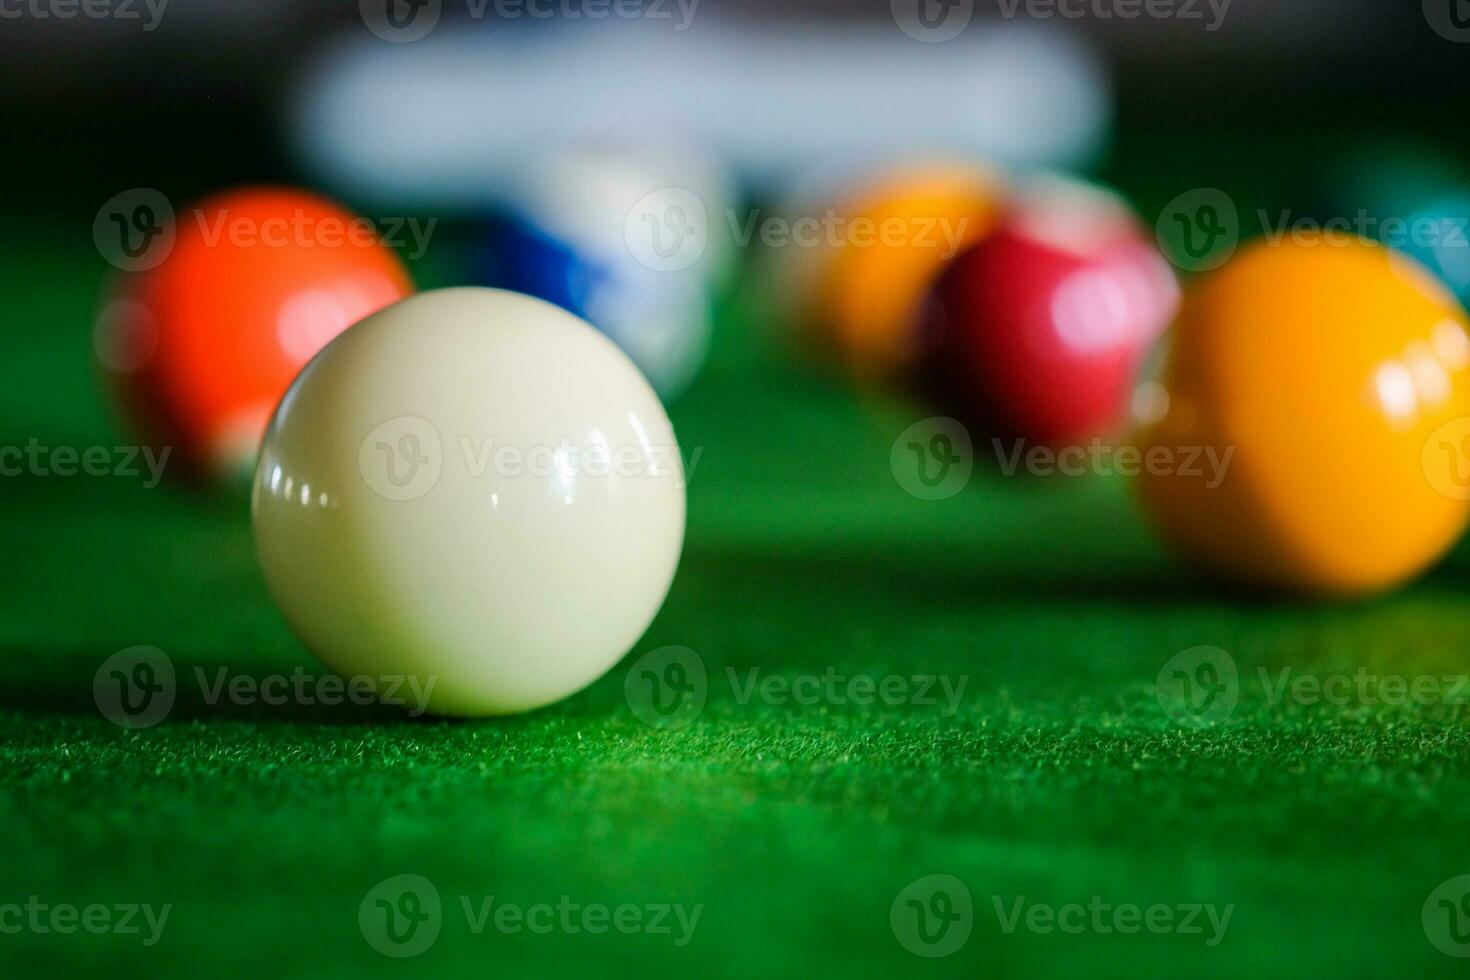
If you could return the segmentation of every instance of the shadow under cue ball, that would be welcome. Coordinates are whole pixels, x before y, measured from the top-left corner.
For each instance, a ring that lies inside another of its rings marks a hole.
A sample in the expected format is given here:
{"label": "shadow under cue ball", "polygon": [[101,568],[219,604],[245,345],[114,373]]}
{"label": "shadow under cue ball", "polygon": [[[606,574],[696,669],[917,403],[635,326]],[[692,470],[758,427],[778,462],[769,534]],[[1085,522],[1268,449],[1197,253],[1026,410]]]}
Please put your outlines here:
{"label": "shadow under cue ball", "polygon": [[456,288],[421,293],[368,317],[328,345],[291,386],[267,431],[253,493],[254,534],[267,582],[290,624],[313,653],[340,675],[378,680],[411,676],[432,689],[427,708],[438,714],[477,716],[530,710],[570,696],[609,670],[643,634],[665,598],[681,552],[686,511],[682,467],[674,432],[658,398],[628,357],[591,325],[549,303],[502,289]]}
{"label": "shadow under cue ball", "polygon": [[1145,462],[1139,484],[1147,509],[1170,541],[1202,566],[1250,584],[1294,593],[1346,596],[1384,590],[1424,570],[1455,542],[1470,516],[1470,462],[1464,451],[1470,432],[1470,347],[1464,314],[1448,291],[1412,258],[1362,239],[1335,246],[1284,241],[1274,246],[1262,239],[1192,286],[1173,334],[1154,413],[1138,437]]}

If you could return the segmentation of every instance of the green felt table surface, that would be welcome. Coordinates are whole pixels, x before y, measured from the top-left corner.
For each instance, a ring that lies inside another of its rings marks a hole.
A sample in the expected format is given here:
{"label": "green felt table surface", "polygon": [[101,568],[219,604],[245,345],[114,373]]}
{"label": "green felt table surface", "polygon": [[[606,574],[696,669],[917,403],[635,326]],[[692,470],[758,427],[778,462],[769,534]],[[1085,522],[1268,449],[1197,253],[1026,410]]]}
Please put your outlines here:
{"label": "green felt table surface", "polygon": [[[794,358],[756,304],[728,303],[708,371],[672,412],[686,455],[697,448],[683,561],[664,609],[627,661],[580,695],[525,717],[474,722],[415,719],[353,706],[209,704],[196,678],[319,670],[276,613],[255,563],[246,506],[123,477],[16,476],[0,479],[0,902],[143,904],[169,913],[155,944],[142,935],[0,931],[0,974],[115,977],[856,976],[1463,976],[1464,963],[1435,949],[1420,916],[1433,889],[1470,869],[1470,744],[1463,705],[1317,704],[1271,695],[1281,675],[1459,676],[1470,670],[1469,567],[1456,558],[1405,591],[1363,603],[1313,605],[1230,594],[1176,566],[1153,539],[1120,479],[1006,479],[981,466],[963,494],[931,502],[904,493],[889,467],[894,438],[927,411],[897,398],[857,396]],[[10,229],[0,259],[6,322],[0,370],[0,445],[123,445],[91,372],[89,325],[104,271],[87,238],[44,227]],[[137,643],[164,649],[179,671],[178,704],[161,725],[132,733],[107,722],[93,703],[92,677],[107,655]],[[653,729],[633,714],[623,691],[629,661],[671,643],[693,649],[708,670],[708,703],[685,728]],[[413,959],[386,958],[366,941],[358,910],[377,883],[404,873],[428,878],[443,902],[437,941]],[[1204,643],[1226,649],[1239,667],[1239,705],[1220,724],[1196,730],[1164,713],[1155,680],[1173,655]],[[974,907],[968,940],[946,958],[917,957],[899,940],[889,914],[909,883],[939,873],[963,881]],[[955,705],[745,696],[747,681],[835,675],[852,678],[939,676],[960,690]],[[541,932],[477,924],[490,906],[681,907],[693,929],[593,932],[574,919]],[[1138,930],[1046,928],[1012,912],[1075,905],[1206,907],[1229,916],[1223,931]]]}

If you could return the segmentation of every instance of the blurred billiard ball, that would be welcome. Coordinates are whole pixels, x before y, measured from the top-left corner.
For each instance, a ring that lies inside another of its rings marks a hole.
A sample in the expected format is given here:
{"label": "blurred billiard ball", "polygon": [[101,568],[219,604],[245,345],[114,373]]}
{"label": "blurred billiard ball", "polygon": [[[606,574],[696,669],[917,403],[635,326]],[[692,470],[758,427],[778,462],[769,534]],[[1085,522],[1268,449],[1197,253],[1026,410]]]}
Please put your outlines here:
{"label": "blurred billiard ball", "polygon": [[[1261,587],[1314,595],[1351,595],[1383,590],[1418,573],[1444,553],[1463,532],[1470,512],[1470,458],[1464,456],[1470,429],[1470,348],[1464,313],[1447,290],[1413,259],[1364,238],[1342,247],[1261,239],[1191,286],[1170,343],[1153,412],[1138,435],[1140,451],[1155,462],[1144,469],[1138,484],[1147,510],[1165,536],[1183,555],[1211,571]],[[1226,465],[1199,465],[1210,457]]]}
{"label": "blurred billiard ball", "polygon": [[677,397],[696,376],[705,356],[712,326],[713,299],[709,282],[696,275],[665,274],[639,265],[629,253],[577,245],[521,217],[502,216],[487,223],[476,280],[487,285],[517,291],[552,303],[594,324],[624,350],[664,398]]}
{"label": "blurred billiard ball", "polygon": [[580,252],[571,245],[523,218],[505,216],[490,220],[486,226],[481,271],[484,278],[495,283],[496,287],[515,290],[544,300],[582,316],[596,292],[605,287],[616,271],[610,261],[599,261],[595,254]]}
{"label": "blurred billiard ball", "polygon": [[1418,259],[1456,294],[1462,304],[1470,302],[1470,171],[1459,161],[1432,146],[1393,140],[1351,147],[1333,153],[1324,166],[1324,172],[1311,196],[1316,199],[1315,216],[1322,221],[1348,222],[1353,231],[1394,247]]}
{"label": "blurred billiard ball", "polygon": [[[480,284],[519,291],[553,303],[589,321],[623,348],[664,398],[676,397],[695,377],[704,360],[711,333],[714,295],[728,274],[730,257],[721,236],[727,191],[720,177],[697,162],[670,152],[657,153],[605,147],[577,147],[549,155],[545,166],[520,189],[513,203],[486,224],[473,277]],[[661,263],[660,246],[679,260],[678,248],[689,249],[687,262]]]}
{"label": "blurred billiard ball", "polygon": [[464,287],[423,292],[372,315],[327,346],[289,387],[265,439],[251,502],[255,535],[265,579],[287,619],[309,649],[346,678],[414,680],[434,713],[477,716],[527,711],[573,694],[609,669],[641,636],[665,599],[682,548],[685,508],[681,461],[671,425],[657,396],[626,355],[591,326],[549,303],[509,291]]}
{"label": "blurred billiard ball", "polygon": [[269,416],[297,373],[326,343],[361,318],[410,293],[410,279],[394,252],[371,236],[358,216],[315,194],[288,188],[247,186],[208,198],[179,213],[174,244],[158,266],[120,276],[97,320],[97,357],[125,420],[148,445],[171,448],[170,465],[197,479],[226,479],[251,472]]}
{"label": "blurred billiard ball", "polygon": [[832,351],[845,372],[861,382],[905,382],[916,367],[919,352],[918,321],[924,295],[948,260],[968,245],[982,239],[992,228],[1004,192],[1002,180],[986,167],[972,164],[920,162],[880,173],[843,190],[827,208],[812,206],[804,217],[822,221],[820,244],[792,257],[798,267],[797,284],[806,294],[793,299],[802,309],[798,315],[815,335],[818,347]]}
{"label": "blurred billiard ball", "polygon": [[977,437],[1061,447],[1113,432],[1123,426],[1142,361],[1171,320],[1178,303],[1177,279],[1136,216],[1121,198],[1100,187],[1064,178],[1035,178],[1016,196],[994,231],[950,263],[928,297],[921,334],[924,385],[937,401],[974,430]]}
{"label": "blurred billiard ball", "polygon": [[1470,306],[1470,184],[1464,184],[1460,190],[1445,193],[1429,201],[1418,210],[1410,213],[1400,235],[1385,235],[1387,242],[1419,260],[1453,291],[1462,304]]}
{"label": "blurred billiard ball", "polygon": [[1448,154],[1432,146],[1397,138],[1353,142],[1325,155],[1309,177],[1313,185],[1302,189],[1301,195],[1311,206],[1312,216],[1320,220],[1366,217],[1374,226],[1361,229],[1367,237],[1378,238],[1378,227],[1387,219],[1405,219],[1451,189],[1464,186],[1467,175],[1464,166]]}

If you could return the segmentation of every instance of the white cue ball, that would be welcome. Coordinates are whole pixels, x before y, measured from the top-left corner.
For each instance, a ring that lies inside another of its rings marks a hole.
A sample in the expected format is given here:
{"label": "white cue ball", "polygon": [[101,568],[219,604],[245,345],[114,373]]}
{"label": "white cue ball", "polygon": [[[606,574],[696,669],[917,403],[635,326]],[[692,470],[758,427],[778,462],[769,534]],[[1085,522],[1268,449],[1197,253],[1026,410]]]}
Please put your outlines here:
{"label": "white cue ball", "polygon": [[[665,599],[681,552],[685,519],[683,467],[672,426],[657,396],[627,356],[588,323],[548,303],[506,290],[456,288],[420,293],[371,315],[335,339],[310,362],[282,399],[264,441],[251,501],[256,541],[267,583],[293,629],[325,664],[351,681],[367,677],[380,691],[404,676],[433,687],[426,707],[436,714],[474,716],[527,711],[569,696],[605,674],[640,638]],[[412,685],[404,681],[396,696],[412,702]]]}

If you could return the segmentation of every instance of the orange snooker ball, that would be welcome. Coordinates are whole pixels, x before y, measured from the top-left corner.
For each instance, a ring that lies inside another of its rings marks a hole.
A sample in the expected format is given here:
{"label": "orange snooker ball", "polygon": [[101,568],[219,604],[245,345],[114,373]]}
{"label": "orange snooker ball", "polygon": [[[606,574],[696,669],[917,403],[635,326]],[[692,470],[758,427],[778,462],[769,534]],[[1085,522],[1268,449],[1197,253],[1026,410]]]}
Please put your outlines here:
{"label": "orange snooker ball", "polygon": [[171,463],[194,477],[216,478],[250,470],[273,409],[303,366],[329,341],[357,321],[413,291],[405,267],[365,220],[316,195],[288,188],[254,187],[223,192],[179,213],[174,244],[161,263],[145,271],[124,274],[98,319],[97,352],[123,411],[143,439],[158,448],[171,447]]}
{"label": "orange snooker ball", "polygon": [[1387,589],[1424,570],[1454,543],[1470,518],[1470,493],[1459,483],[1463,438],[1470,430],[1470,349],[1465,316],[1448,291],[1414,260],[1357,238],[1335,243],[1256,242],[1188,291],[1160,381],[1139,404],[1153,403],[1153,419],[1139,434],[1143,502],[1167,539],[1202,566],[1248,583],[1303,594],[1348,596]]}
{"label": "orange snooker ball", "polygon": [[919,356],[918,322],[926,292],[950,258],[988,233],[997,218],[1002,193],[999,179],[983,168],[955,165],[927,165],[894,172],[861,188],[833,210],[832,241],[818,261],[814,320],[849,372],[864,381],[900,378],[912,370]]}

